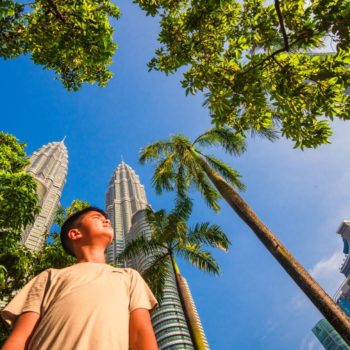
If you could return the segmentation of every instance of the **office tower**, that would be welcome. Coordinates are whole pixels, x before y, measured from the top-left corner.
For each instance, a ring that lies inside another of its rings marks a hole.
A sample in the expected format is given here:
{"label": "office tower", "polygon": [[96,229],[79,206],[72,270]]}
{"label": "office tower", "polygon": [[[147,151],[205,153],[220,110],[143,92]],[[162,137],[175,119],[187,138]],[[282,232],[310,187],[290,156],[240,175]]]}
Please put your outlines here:
{"label": "office tower", "polygon": [[[338,230],[336,232],[342,236],[344,246],[343,253],[345,254],[345,258],[340,270],[346,277],[344,281],[340,286],[334,297],[335,301],[348,317],[350,317],[350,256],[349,252],[350,240],[350,221],[343,221]],[[326,350],[350,350],[350,348],[327,320],[323,319],[318,322],[312,330],[315,335],[323,345]]]}
{"label": "office tower", "polygon": [[343,221],[337,231],[338,234],[340,234],[343,240],[344,248],[343,247],[343,252],[345,255],[345,259],[341,267],[340,272],[344,274],[346,278],[350,276],[350,256],[349,252],[350,242],[350,221]]}
{"label": "office tower", "polygon": [[[122,252],[125,246],[125,240],[131,226],[131,216],[139,210],[146,208],[147,204],[146,194],[145,193],[144,188],[134,170],[122,161],[114,172],[109,184],[108,190],[106,194],[106,211],[114,229],[114,239],[111,245],[107,250],[107,259],[108,263],[115,263],[117,255]],[[119,265],[123,265],[123,263],[119,261]]]}
{"label": "office tower", "polygon": [[[151,236],[152,232],[145,218],[144,210],[148,205],[144,189],[133,169],[123,162],[122,162],[115,171],[110,181],[106,197],[106,210],[114,228],[115,232],[115,238],[107,252],[107,258],[109,262],[115,261],[116,255],[124,250],[125,244],[139,235]],[[171,271],[166,281],[163,300],[161,304],[152,314],[152,322],[155,332],[158,344],[160,350],[173,349],[194,349],[194,348],[177,288],[175,274]],[[140,271],[144,270],[150,256],[138,256],[125,262],[119,262],[120,265],[128,266]],[[202,326],[189,289],[186,281],[181,276],[187,292],[186,295],[192,307],[197,323],[201,331],[203,341],[206,345],[206,349],[209,349]],[[169,260],[169,269],[171,269],[170,264]]]}
{"label": "office tower", "polygon": [[53,222],[54,217],[59,204],[62,191],[66,180],[68,164],[68,156],[66,147],[63,141],[49,143],[33,153],[29,158],[30,162],[26,170],[35,177],[37,185],[37,191],[39,198],[39,204],[41,208],[40,212],[36,217],[34,223],[26,228],[22,235],[21,241],[32,251],[38,250],[44,242],[45,235],[49,230]]}
{"label": "office tower", "polygon": [[321,343],[326,350],[349,350],[350,348],[345,342],[342,338],[335,330],[331,324],[326,320],[322,318],[315,326],[312,331]]}

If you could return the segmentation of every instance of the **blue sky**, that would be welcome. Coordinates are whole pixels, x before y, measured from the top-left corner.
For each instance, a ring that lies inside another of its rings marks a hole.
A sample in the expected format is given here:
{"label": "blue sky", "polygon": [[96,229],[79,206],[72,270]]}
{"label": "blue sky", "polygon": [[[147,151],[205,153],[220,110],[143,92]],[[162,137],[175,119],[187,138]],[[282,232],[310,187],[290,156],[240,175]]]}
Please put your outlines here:
{"label": "blue sky", "polygon": [[[139,175],[146,189],[148,200],[155,209],[172,208],[173,195],[157,196],[151,186],[152,167],[139,165],[137,161],[139,149],[151,142],[174,133],[183,133],[193,138],[210,126],[209,112],[202,107],[202,96],[186,96],[180,85],[180,74],[168,77],[158,72],[148,72],[146,65],[157,46],[156,38],[159,27],[156,20],[145,16],[134,4],[126,3],[122,5],[122,19],[116,23],[116,38],[119,48],[114,58],[112,69],[115,74],[108,87],[86,86],[79,92],[69,94],[54,77],[53,73],[36,66],[26,57],[0,63],[2,108],[0,117],[2,130],[13,134],[26,143],[29,154],[48,142],[62,140],[65,135],[69,156],[69,165],[67,182],[63,192],[62,204],[67,205],[76,197],[103,207],[108,181],[122,157]],[[336,122],[334,128],[333,143],[315,150],[293,150],[291,143],[281,140],[273,144],[265,140],[255,139],[249,141],[248,151],[240,158],[231,158],[215,150],[211,152],[220,156],[242,174],[247,189],[243,196],[261,218],[276,234],[295,256],[332,296],[343,279],[338,270],[343,259],[341,238],[335,233],[342,220],[350,218],[350,193],[347,189],[350,182],[350,141],[349,137],[350,123]],[[191,222],[209,221],[221,225],[232,240],[232,247],[228,253],[214,253],[222,268],[222,276],[215,279],[181,263],[182,273],[187,277],[212,350],[246,349],[291,350],[322,350],[310,329],[322,317],[257,239],[224,202],[220,214],[213,214],[196,194],[192,193],[195,204]]]}

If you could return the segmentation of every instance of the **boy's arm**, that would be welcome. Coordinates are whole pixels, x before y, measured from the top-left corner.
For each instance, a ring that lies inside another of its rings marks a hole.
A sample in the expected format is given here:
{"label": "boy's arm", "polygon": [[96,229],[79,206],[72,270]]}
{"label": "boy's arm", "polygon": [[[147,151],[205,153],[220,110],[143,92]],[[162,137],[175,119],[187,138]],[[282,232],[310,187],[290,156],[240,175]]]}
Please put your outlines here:
{"label": "boy's arm", "polygon": [[130,350],[157,350],[158,348],[151,321],[149,310],[140,308],[133,310],[130,314],[130,320],[129,329],[130,337],[129,335],[130,343]]}
{"label": "boy's arm", "polygon": [[7,340],[4,344],[1,350],[24,350],[27,346],[31,336],[39,320],[40,316],[37,312],[25,312],[19,316],[11,333]]}

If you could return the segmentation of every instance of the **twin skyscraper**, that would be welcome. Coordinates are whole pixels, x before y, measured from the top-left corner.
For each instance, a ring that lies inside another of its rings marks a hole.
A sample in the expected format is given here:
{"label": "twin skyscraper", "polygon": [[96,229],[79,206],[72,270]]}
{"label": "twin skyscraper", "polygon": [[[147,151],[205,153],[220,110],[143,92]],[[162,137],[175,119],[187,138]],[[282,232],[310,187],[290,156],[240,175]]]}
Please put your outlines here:
{"label": "twin skyscraper", "polygon": [[[106,196],[106,211],[114,229],[114,239],[107,251],[107,262],[112,263],[116,262],[118,254],[122,252],[127,242],[140,234],[151,235],[152,233],[145,219],[143,210],[148,206],[145,190],[138,176],[132,168],[122,161],[116,169],[110,179]],[[33,153],[30,157],[30,164],[26,170],[33,175],[37,181],[41,210],[33,225],[27,228],[21,237],[23,242],[30,250],[38,250],[44,241],[45,233],[50,229],[54,216],[59,204],[61,195],[66,179],[68,167],[68,153],[63,141],[49,143]],[[152,321],[160,350],[167,349],[195,349],[179,296],[174,275],[171,274],[166,283],[162,304],[152,314]],[[202,326],[185,278],[181,277],[197,323],[201,331],[202,340],[205,345],[205,350],[209,348]],[[137,269],[142,269],[145,259],[141,257],[128,262],[128,266]]]}

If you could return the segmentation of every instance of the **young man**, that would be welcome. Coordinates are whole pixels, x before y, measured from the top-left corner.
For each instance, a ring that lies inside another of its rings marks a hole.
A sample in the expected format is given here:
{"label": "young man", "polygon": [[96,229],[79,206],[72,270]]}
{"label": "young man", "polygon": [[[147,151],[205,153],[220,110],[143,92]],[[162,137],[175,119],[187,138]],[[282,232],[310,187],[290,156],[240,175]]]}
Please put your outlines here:
{"label": "young man", "polygon": [[48,269],[31,280],[4,309],[2,316],[13,327],[13,331],[1,350],[129,350],[153,350],[158,349],[151,323],[149,312],[157,303],[151,291],[137,271],[127,268],[115,268],[105,263],[105,251],[113,238],[113,229],[104,212],[96,207],[90,207],[76,213],[66,220],[61,229],[61,239],[63,248],[77,259],[77,264],[63,269]]}

